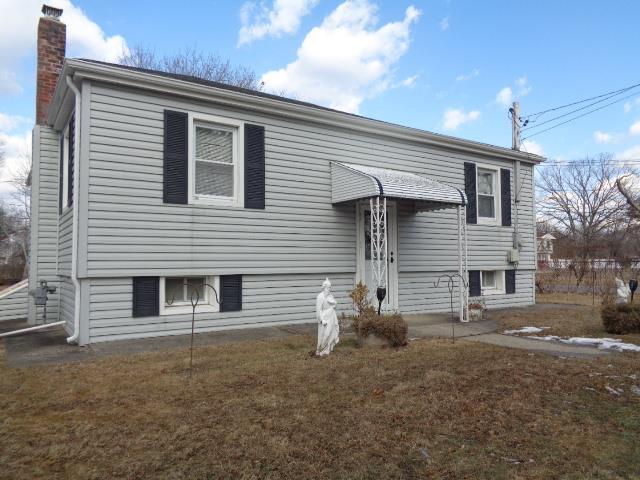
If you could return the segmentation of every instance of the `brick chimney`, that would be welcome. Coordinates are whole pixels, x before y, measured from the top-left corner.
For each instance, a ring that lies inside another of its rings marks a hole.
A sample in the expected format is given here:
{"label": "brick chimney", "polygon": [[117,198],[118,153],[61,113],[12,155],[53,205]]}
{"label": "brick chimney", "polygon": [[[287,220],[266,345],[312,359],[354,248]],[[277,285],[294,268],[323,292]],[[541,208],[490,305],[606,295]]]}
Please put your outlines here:
{"label": "brick chimney", "polygon": [[44,125],[47,121],[48,109],[53,97],[59,75],[62,69],[66,50],[66,25],[59,20],[63,10],[55,8],[43,4],[42,11],[43,15],[39,20],[37,38],[37,74],[36,97],[36,125]]}

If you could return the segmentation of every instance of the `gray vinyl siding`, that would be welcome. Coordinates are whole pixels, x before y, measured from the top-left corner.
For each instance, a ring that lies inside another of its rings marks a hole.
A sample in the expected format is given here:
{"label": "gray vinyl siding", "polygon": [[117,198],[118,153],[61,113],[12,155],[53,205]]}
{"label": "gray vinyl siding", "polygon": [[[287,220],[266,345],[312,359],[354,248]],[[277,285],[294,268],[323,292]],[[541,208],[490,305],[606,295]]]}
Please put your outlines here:
{"label": "gray vinyl siding", "polygon": [[[41,280],[46,280],[50,285],[58,287],[57,265],[58,255],[58,201],[59,135],[57,131],[45,126],[35,126],[33,137],[32,191],[30,253],[29,290],[35,289]],[[33,297],[29,296],[29,323],[42,323],[43,307],[35,307]],[[49,295],[48,310],[48,317],[51,321],[58,318],[58,292]]]}
{"label": "gray vinyl siding", "polygon": [[28,286],[27,282],[20,282],[20,284],[9,287],[4,291],[0,291],[0,321],[26,319],[28,312]]}
{"label": "gray vinyl siding", "polygon": [[60,314],[59,321],[65,321],[65,328],[68,333],[73,331],[75,296],[75,287],[70,277],[61,276],[60,279]]}
{"label": "gray vinyl siding", "polygon": [[[437,288],[435,285],[438,281],[439,276],[443,273],[455,273],[455,271],[448,272],[409,272],[399,275],[399,310],[404,313],[415,313],[446,312],[450,311],[450,296],[447,284],[447,278],[442,278]],[[533,281],[534,271],[526,270],[517,270],[516,275],[516,294],[490,295],[481,297],[488,308],[499,308],[530,305],[534,303],[533,296],[534,285]],[[458,306],[458,283],[456,282],[453,296],[454,308]]]}
{"label": "gray vinyl siding", "polygon": [[[315,300],[322,287],[325,277],[317,274],[306,275],[243,275],[243,303],[241,311],[233,312],[200,313],[196,313],[196,331],[200,332],[260,326],[315,322]],[[89,338],[90,343],[141,337],[188,334],[191,330],[191,314],[164,315],[152,317],[131,318],[132,296],[132,278],[92,278],[90,281]],[[334,295],[338,303],[337,313],[350,312],[352,303],[347,294],[354,286],[354,279],[352,275],[334,275],[330,277],[332,282]]]}
{"label": "gray vinyl siding", "polygon": [[73,215],[73,208],[70,207],[65,209],[65,210],[60,217],[59,224],[58,251],[58,275],[69,277],[71,274],[72,252]]}
{"label": "gray vinyl siding", "polygon": [[[83,343],[190,333],[190,314],[139,318],[131,318],[132,276],[206,275],[243,274],[243,311],[196,315],[197,332],[280,323],[313,322],[315,298],[326,275],[332,280],[341,311],[351,311],[351,301],[346,297],[356,277],[356,237],[354,204],[332,205],[331,162],[341,162],[403,170],[424,175],[463,190],[465,160],[510,169],[514,193],[513,161],[481,157],[397,140],[244,111],[229,111],[210,104],[92,83],[82,104],[89,117],[82,120],[88,163],[79,187],[86,190],[86,203],[79,203],[81,240],[78,269],[84,281],[81,297],[88,313],[81,315]],[[266,209],[260,210],[203,205],[163,204],[163,109],[221,116],[265,126],[266,156]],[[455,209],[415,214],[406,204],[398,207],[398,258],[399,308],[404,313],[446,311],[449,302],[446,287],[432,287],[440,273],[457,271],[457,218]],[[522,245],[515,294],[486,297],[486,304],[491,307],[532,304],[535,261],[532,165],[523,163],[521,197],[517,209]],[[506,253],[512,246],[514,227],[467,225],[470,270],[510,269]],[[59,247],[61,273],[66,272],[67,246],[63,219]],[[63,294],[71,300],[73,289],[65,286]],[[512,204],[514,226],[517,205]]]}
{"label": "gray vinyl siding", "polygon": [[[298,273],[355,273],[355,249],[354,208],[334,208],[331,203],[330,160],[394,168],[427,175],[438,181],[463,188],[463,161],[474,161],[513,169],[513,161],[479,158],[414,144],[245,112],[229,112],[214,106],[93,85],[91,99],[88,246],[88,276],[102,277],[202,273],[210,272],[251,274]],[[165,108],[229,117],[264,125],[266,129],[266,210],[257,210],[195,205],[166,205],[162,203],[162,121]],[[450,271],[457,244],[447,241],[457,233],[455,209],[406,218],[408,225],[401,225],[401,269],[415,271]],[[513,227],[469,226],[470,265],[506,266],[506,251],[511,244]],[[533,236],[523,231],[522,266],[534,265]],[[522,212],[531,214],[531,205],[524,209],[523,203],[531,202],[530,191],[523,188]],[[530,219],[527,229],[534,228]],[[521,218],[523,228],[528,221]]]}

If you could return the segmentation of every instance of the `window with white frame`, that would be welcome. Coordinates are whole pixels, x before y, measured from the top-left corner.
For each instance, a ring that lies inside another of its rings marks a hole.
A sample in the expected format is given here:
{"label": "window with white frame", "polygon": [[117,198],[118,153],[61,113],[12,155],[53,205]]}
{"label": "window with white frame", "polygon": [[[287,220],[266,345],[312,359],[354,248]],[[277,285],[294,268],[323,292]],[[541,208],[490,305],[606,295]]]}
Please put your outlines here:
{"label": "window with white frame", "polygon": [[200,276],[174,276],[170,277],[162,277],[160,283],[160,311],[161,315],[178,313],[192,313],[193,303],[197,303],[196,312],[206,312],[219,311],[219,306],[217,302],[216,293],[210,288],[213,287],[218,293],[219,289],[218,277]]}
{"label": "window with white frame", "polygon": [[492,223],[497,222],[499,206],[498,200],[499,196],[498,175],[498,169],[477,168],[477,194],[478,216],[479,222]]}
{"label": "window with white frame", "polygon": [[215,117],[191,117],[191,142],[190,183],[191,197],[195,202],[210,203],[226,205],[240,205],[242,196],[242,172],[240,132],[242,124],[236,121]]}
{"label": "window with white frame", "polygon": [[481,271],[481,287],[482,295],[501,294],[505,294],[505,276],[504,271],[498,270],[493,271]]}

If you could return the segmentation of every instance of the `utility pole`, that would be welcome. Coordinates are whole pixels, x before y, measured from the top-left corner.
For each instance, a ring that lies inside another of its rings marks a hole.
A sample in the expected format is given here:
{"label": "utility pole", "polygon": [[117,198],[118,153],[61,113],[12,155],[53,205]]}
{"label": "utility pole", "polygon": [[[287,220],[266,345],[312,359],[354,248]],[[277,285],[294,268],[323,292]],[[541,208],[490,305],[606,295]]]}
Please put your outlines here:
{"label": "utility pole", "polygon": [[513,105],[510,109],[512,124],[512,149],[520,151],[521,145],[521,136],[520,113],[520,106],[519,102],[513,102]]}

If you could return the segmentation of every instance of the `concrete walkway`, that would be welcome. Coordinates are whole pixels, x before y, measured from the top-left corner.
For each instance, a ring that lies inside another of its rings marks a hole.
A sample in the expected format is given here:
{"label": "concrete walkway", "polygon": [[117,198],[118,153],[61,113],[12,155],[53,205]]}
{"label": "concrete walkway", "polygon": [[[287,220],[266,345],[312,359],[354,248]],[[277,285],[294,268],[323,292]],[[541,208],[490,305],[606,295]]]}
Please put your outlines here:
{"label": "concrete walkway", "polygon": [[404,315],[409,327],[409,338],[452,338],[452,326],[455,333],[455,338],[510,348],[520,349],[562,357],[583,358],[593,358],[597,356],[611,355],[612,352],[593,347],[563,344],[562,343],[496,333],[498,325],[495,321],[487,320],[475,322],[461,323],[456,321],[453,325],[448,315],[430,314],[432,315]]}
{"label": "concrete walkway", "polygon": [[[6,364],[11,367],[19,367],[43,364],[53,364],[89,360],[114,355],[126,355],[149,352],[154,352],[177,348],[189,348],[190,335],[169,336],[147,339],[129,340],[100,343],[82,347],[67,344],[66,340],[67,334],[61,326],[48,329],[5,338]],[[520,349],[563,357],[588,358],[611,354],[611,352],[592,347],[570,345],[496,333],[499,324],[491,320],[465,323],[456,322],[452,324],[449,316],[441,314],[429,315],[404,315],[409,324],[409,338],[451,338],[454,332],[456,339],[461,339],[504,347]],[[316,335],[317,327],[315,323],[293,325],[273,326],[196,334],[193,341],[196,346],[216,345],[233,342],[259,340],[284,337],[290,335]],[[27,327],[26,322],[1,322],[0,331],[7,331]]]}

